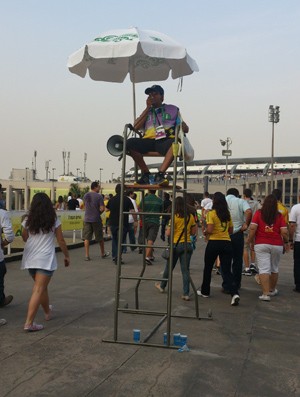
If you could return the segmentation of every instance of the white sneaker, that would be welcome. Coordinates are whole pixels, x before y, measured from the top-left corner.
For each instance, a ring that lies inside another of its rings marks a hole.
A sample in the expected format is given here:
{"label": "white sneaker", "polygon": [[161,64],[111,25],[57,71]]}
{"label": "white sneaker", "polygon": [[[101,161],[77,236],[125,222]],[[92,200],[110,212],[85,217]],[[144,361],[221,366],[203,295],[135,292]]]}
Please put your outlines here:
{"label": "white sneaker", "polygon": [[202,294],[200,290],[197,290],[197,295],[203,297],[204,298],[208,298],[209,296],[210,295],[206,295]]}
{"label": "white sneaker", "polygon": [[259,299],[262,301],[266,301],[269,302],[271,300],[269,295],[264,295],[263,293],[260,297],[259,295]]}
{"label": "white sneaker", "polygon": [[272,290],[274,291],[270,291],[268,295],[271,297],[278,295],[278,292],[280,292],[276,289]]}
{"label": "white sneaker", "polygon": [[239,295],[235,294],[232,298],[231,303],[232,306],[236,306],[239,305],[240,298]]}

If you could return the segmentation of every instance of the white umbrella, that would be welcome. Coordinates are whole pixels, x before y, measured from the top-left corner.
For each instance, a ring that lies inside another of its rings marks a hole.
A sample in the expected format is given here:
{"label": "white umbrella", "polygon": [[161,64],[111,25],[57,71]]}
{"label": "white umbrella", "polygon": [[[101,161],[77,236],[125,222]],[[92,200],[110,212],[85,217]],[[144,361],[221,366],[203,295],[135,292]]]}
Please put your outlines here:
{"label": "white umbrella", "polygon": [[141,30],[137,28],[131,28],[107,31],[71,55],[68,60],[68,67],[71,72],[85,78],[88,69],[90,77],[94,80],[112,82],[123,82],[128,73],[133,84],[134,119],[136,118],[135,103],[135,83],[141,82],[166,80],[169,76],[170,72],[173,79],[179,78],[193,73],[195,71],[199,71],[197,64],[188,54],[184,47],[166,35],[155,31],[145,30]]}

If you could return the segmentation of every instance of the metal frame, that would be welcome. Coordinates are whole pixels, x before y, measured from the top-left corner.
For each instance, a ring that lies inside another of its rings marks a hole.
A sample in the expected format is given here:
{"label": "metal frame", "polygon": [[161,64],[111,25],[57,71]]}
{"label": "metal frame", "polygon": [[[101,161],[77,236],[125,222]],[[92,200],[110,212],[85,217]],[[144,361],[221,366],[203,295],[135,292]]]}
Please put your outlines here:
{"label": "metal frame", "polygon": [[[115,297],[114,324],[113,340],[103,339],[103,342],[127,344],[137,345],[134,341],[123,341],[118,338],[119,322],[119,312],[126,313],[144,315],[163,316],[147,335],[139,344],[144,346],[170,348],[179,348],[171,345],[171,318],[203,319],[212,320],[211,310],[206,317],[199,317],[199,306],[197,290],[190,275],[189,274],[190,282],[195,298],[195,316],[180,316],[172,314],[172,295],[173,273],[172,267],[174,252],[174,245],[170,243],[169,271],[169,275],[167,287],[167,310],[163,312],[161,311],[141,310],[139,307],[139,288],[142,280],[151,281],[162,281],[167,279],[162,278],[144,277],[145,269],[146,271],[145,252],[146,244],[142,244],[135,245],[143,248],[143,266],[139,276],[131,277],[121,275],[121,263],[122,247],[126,245],[130,247],[132,244],[122,244],[123,230],[123,214],[127,213],[123,211],[124,205],[124,197],[125,187],[133,187],[125,183],[126,154],[127,138],[131,129],[131,124],[126,124],[123,133],[124,140],[123,144],[122,163],[122,175],[119,220],[118,243],[118,251],[116,275]],[[174,220],[175,210],[175,200],[177,191],[183,193],[185,205],[185,220],[187,217],[187,191],[186,164],[183,158],[184,188],[179,190],[176,185],[177,181],[177,161],[179,149],[178,136],[178,129],[177,127],[173,147],[174,160],[173,165],[172,207],[170,215]],[[120,308],[120,292],[121,280],[129,279],[137,281],[135,289],[135,309]],[[149,343],[148,341],[165,321],[167,321],[167,344],[159,344]],[[142,198],[144,198],[144,191],[149,189],[139,185],[132,188],[142,192]],[[172,221],[170,241],[174,241],[174,225]],[[142,217],[142,221],[144,225],[144,216],[147,212],[138,212]],[[170,190],[170,186],[166,187],[160,187],[159,190]],[[185,242],[187,239],[187,228],[185,225]],[[165,246],[155,245],[155,248],[166,248]],[[143,230],[143,239],[145,242],[145,230]],[[185,257],[187,253],[187,247],[185,243]],[[165,213],[157,213],[157,215],[165,215]]]}

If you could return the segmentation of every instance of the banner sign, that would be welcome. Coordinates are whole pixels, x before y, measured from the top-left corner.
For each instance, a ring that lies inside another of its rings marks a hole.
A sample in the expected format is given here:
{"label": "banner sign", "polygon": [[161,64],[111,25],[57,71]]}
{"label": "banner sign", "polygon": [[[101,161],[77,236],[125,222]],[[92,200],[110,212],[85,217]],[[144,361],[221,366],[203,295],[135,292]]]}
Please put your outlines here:
{"label": "banner sign", "polygon": [[[57,217],[61,222],[63,231],[68,231],[79,230],[83,229],[84,211],[80,211],[57,211]],[[12,224],[13,229],[15,236],[21,236],[21,223],[26,213],[25,211],[10,211],[9,213]]]}

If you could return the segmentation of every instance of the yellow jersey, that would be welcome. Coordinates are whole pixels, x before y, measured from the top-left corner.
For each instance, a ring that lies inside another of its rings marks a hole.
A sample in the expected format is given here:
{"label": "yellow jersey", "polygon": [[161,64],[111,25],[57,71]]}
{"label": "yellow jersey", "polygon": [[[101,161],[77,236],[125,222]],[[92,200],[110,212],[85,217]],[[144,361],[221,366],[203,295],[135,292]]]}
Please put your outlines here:
{"label": "yellow jersey", "polygon": [[215,210],[212,210],[207,213],[206,217],[206,221],[207,225],[212,224],[210,225],[214,225],[213,231],[212,233],[208,235],[208,239],[211,240],[229,240],[230,242],[230,236],[228,231],[230,227],[233,227],[233,223],[231,218],[230,217],[230,221],[225,222],[221,222]]}
{"label": "yellow jersey", "polygon": [[277,203],[278,212],[280,212],[283,216],[287,224],[288,224],[289,220],[289,217],[288,210],[279,200]]}

